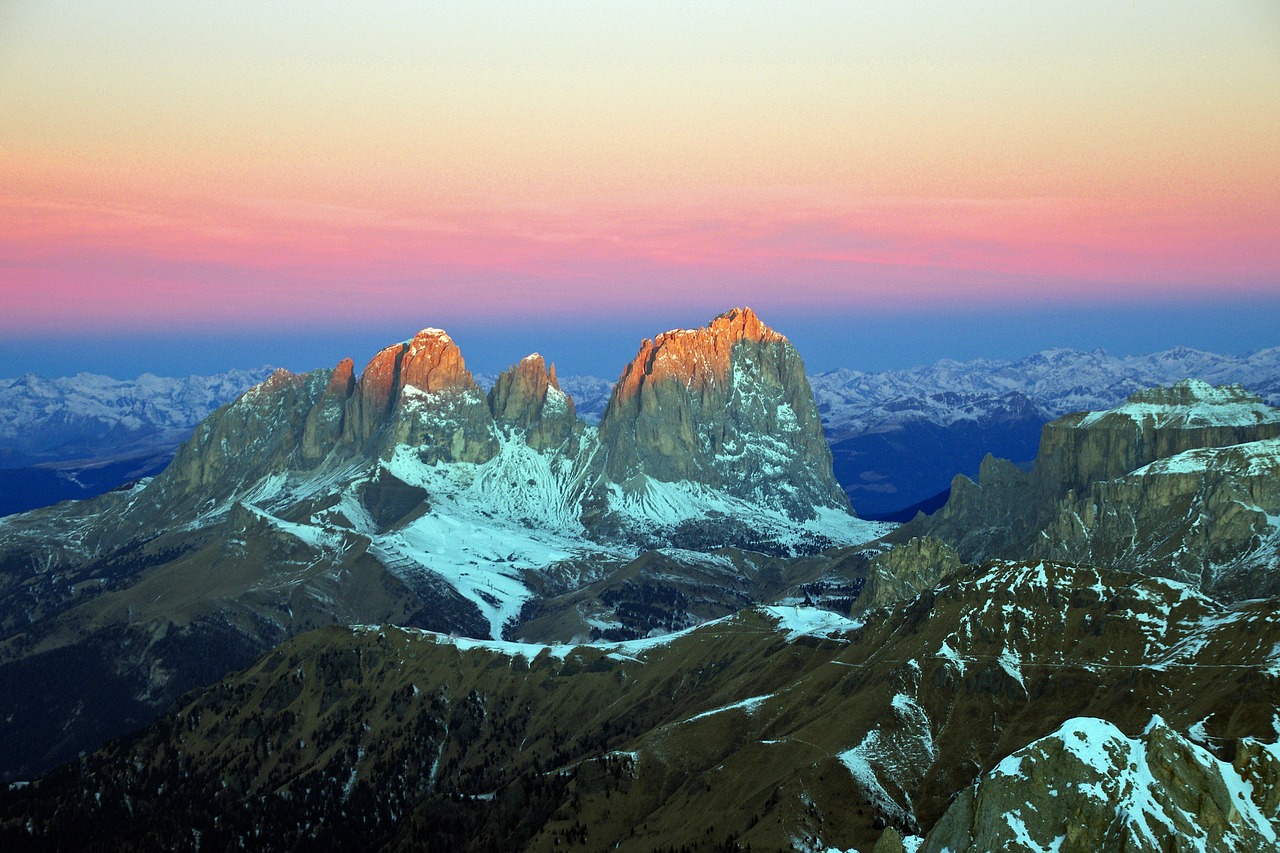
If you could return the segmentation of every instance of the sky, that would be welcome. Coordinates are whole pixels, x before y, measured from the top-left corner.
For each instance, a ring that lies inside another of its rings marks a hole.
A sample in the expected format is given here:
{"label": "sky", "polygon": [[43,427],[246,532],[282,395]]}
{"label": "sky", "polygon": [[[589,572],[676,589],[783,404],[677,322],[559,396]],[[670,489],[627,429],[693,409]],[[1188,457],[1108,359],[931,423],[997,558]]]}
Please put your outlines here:
{"label": "sky", "polygon": [[1052,345],[1139,353],[1181,344],[1239,354],[1280,342],[1280,3],[1269,0],[870,0],[823,2],[322,2],[0,0],[0,373],[186,373],[269,363],[304,370],[368,355],[429,325],[450,330],[473,369],[496,371],[536,348],[567,372],[615,376],[642,338],[747,304],[796,343],[811,369],[903,367],[944,357],[1019,356]]}

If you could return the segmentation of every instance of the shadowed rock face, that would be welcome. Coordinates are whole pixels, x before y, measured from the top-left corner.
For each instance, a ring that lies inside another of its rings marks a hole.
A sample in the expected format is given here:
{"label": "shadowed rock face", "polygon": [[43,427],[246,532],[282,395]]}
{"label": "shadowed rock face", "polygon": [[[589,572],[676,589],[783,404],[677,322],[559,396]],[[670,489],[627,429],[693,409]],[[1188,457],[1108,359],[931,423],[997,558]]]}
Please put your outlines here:
{"label": "shadowed rock face", "polygon": [[1280,412],[1237,386],[1214,387],[1194,380],[1136,393],[1123,405],[1109,411],[1068,415],[1045,426],[1034,469],[1028,474],[1005,460],[984,459],[978,483],[956,476],[948,504],[932,517],[916,519],[889,537],[903,543],[915,536],[931,535],[950,543],[967,563],[993,557],[1058,559],[1147,572],[1171,577],[1231,598],[1273,594],[1280,589],[1280,533],[1273,520],[1280,509],[1280,487],[1275,486],[1280,468]]}
{"label": "shadowed rock face", "polygon": [[1161,574],[1235,600],[1280,594],[1280,533],[1273,520],[1280,516],[1280,439],[1274,438],[1217,448],[1201,448],[1164,458],[1122,477],[1094,484],[1082,494],[1070,494],[1062,500],[1040,547],[1046,557],[1093,564],[1158,566]]}
{"label": "shadowed rock face", "polygon": [[1237,385],[1214,387],[1200,380],[1185,380],[1170,387],[1149,389],[1132,394],[1126,403],[1109,411],[1071,414],[1045,425],[1034,472],[1046,490],[1060,495],[1069,490],[1084,490],[1092,483],[1120,477],[1151,462],[1195,448],[1221,447],[1280,435],[1280,413]]}
{"label": "shadowed rock face", "polygon": [[764,325],[750,309],[734,309],[698,330],[675,330],[644,342],[636,358],[624,369],[600,425],[600,437],[607,454],[604,473],[611,481],[625,485],[640,474],[661,481],[687,480],[702,483],[750,500],[762,491],[777,492],[779,484],[790,490],[787,508],[799,517],[811,517],[813,506],[848,508],[847,498],[831,474],[831,452],[825,440],[801,359],[786,338]]}

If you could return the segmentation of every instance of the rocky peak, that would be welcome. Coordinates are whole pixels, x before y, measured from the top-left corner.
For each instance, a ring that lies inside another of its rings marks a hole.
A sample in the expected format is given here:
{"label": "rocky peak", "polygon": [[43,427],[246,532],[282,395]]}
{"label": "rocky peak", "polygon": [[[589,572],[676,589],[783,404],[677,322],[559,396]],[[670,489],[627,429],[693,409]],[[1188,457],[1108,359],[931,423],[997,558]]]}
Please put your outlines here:
{"label": "rocky peak", "polygon": [[561,444],[572,431],[577,419],[573,399],[560,389],[553,364],[548,368],[541,354],[533,353],[499,375],[488,396],[489,407],[498,423],[526,430],[526,440],[536,449],[544,449]]}
{"label": "rocky peak", "polygon": [[541,354],[533,353],[500,374],[488,396],[489,403],[495,419],[523,427],[527,427],[539,417],[550,393],[556,392],[568,399],[560,389],[553,364],[548,369]]}
{"label": "rocky peak", "polygon": [[1236,740],[1231,761],[1221,760],[1206,748],[1177,733],[1157,715],[1141,734],[1130,737],[1109,721],[1087,717],[1068,719],[1057,731],[1011,754],[959,796],[917,849],[923,852],[1052,849],[1102,851],[1162,851],[1176,848],[1215,851],[1273,849],[1280,823],[1274,792],[1280,777],[1274,746],[1249,737]]}
{"label": "rocky peak", "polygon": [[473,389],[477,387],[470,373],[465,367],[461,352],[450,336],[442,330],[434,328],[426,328],[406,343],[401,368],[402,386],[411,386],[430,393],[453,389]]}
{"label": "rocky peak", "polygon": [[1079,420],[1078,427],[1105,427],[1128,428],[1132,422],[1148,428],[1245,427],[1255,424],[1280,423],[1280,410],[1268,406],[1258,397],[1237,384],[1214,386],[1198,379],[1186,379],[1168,387],[1155,387],[1135,392],[1120,406],[1110,410],[1093,413]]}
{"label": "rocky peak", "polygon": [[606,474],[613,482],[642,489],[644,478],[670,482],[685,481],[712,486],[744,499],[786,503],[788,512],[811,518],[814,506],[848,508],[847,499],[832,475],[831,460],[802,360],[785,337],[769,328],[749,309],[733,309],[698,330],[674,330],[643,342],[639,353],[624,370],[601,421],[600,436],[606,451]]}
{"label": "rocky peak", "polygon": [[787,344],[786,338],[764,324],[750,308],[735,308],[715,318],[708,326],[693,330],[685,329],[672,330],[642,342],[639,353],[625,369],[614,391],[614,400],[619,401],[638,396],[645,384],[670,379],[678,381],[691,388],[724,382],[728,376],[733,348],[742,341],[760,344]]}
{"label": "rocky peak", "polygon": [[358,381],[356,399],[358,416],[351,419],[360,439],[368,438],[391,411],[407,386],[429,393],[453,390],[479,390],[466,367],[460,351],[449,335],[440,329],[426,328],[409,340],[382,350],[371,359]]}
{"label": "rocky peak", "polygon": [[352,359],[348,357],[341,360],[334,369],[329,381],[326,393],[332,396],[345,399],[355,387],[354,364]]}

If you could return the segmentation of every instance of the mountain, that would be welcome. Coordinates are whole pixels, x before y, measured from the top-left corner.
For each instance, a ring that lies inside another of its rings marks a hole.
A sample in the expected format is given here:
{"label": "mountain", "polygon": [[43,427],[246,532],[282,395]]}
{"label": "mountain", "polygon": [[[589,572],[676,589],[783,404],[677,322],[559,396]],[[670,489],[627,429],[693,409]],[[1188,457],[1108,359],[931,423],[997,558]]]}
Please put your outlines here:
{"label": "mountain", "polygon": [[903,837],[926,850],[1165,850],[1181,839],[1207,839],[1209,851],[1272,846],[1280,825],[1275,794],[1280,625],[1272,600],[1228,608],[1176,582],[1055,563],[998,563],[960,569],[930,590],[855,620],[803,606],[752,607],[719,621],[660,638],[582,646],[469,640],[391,626],[332,627],[291,639],[247,669],[187,698],[147,729],[36,781],[0,792],[0,839],[21,849],[256,849],[625,850],[879,850]]}
{"label": "mountain", "polygon": [[1185,380],[1170,387],[1136,392],[1122,405],[1106,411],[1068,415],[1045,426],[1034,468],[1027,474],[1008,461],[985,458],[977,483],[957,475],[947,505],[930,517],[919,517],[890,535],[896,542],[929,535],[950,543],[968,563],[995,557],[1038,557],[1151,572],[1235,599],[1280,594],[1280,478],[1280,411],[1236,385],[1215,387],[1197,380]]}
{"label": "mountain", "polygon": [[[934,365],[876,373],[844,369],[808,376],[833,453],[834,475],[864,517],[895,518],[905,508],[919,503],[932,509],[956,473],[976,477],[979,462],[987,453],[1025,463],[1034,457],[1042,425],[1068,412],[1111,408],[1135,391],[1191,377],[1215,383],[1242,383],[1273,405],[1280,404],[1280,347],[1236,357],[1180,347],[1147,356],[1115,357],[1102,351],[1046,350],[1020,360],[939,361]],[[83,499],[163,469],[176,447],[207,413],[270,374],[269,368],[178,380],[144,376],[132,384],[86,374],[52,381],[30,376],[0,381],[0,417],[9,417],[9,431],[0,430],[0,516],[68,499]],[[577,416],[589,425],[598,424],[610,400],[614,383],[593,376],[558,376],[558,387],[574,401]],[[37,456],[29,454],[30,436],[63,434],[61,450],[46,442]],[[60,425],[75,422],[93,412],[90,429],[67,441]],[[220,389],[203,407],[182,409],[182,401],[199,400],[202,385]],[[475,383],[486,392],[497,382],[497,374],[475,374]],[[168,416],[146,419],[151,410],[168,410]],[[136,422],[134,430],[119,430],[117,424]],[[189,391],[173,390],[185,382]]]}
{"label": "mountain", "polygon": [[696,330],[675,330],[646,341],[614,386],[598,423],[586,423],[553,366],[534,353],[481,387],[448,334],[432,328],[379,352],[359,374],[350,360],[303,376],[280,371],[205,419],[162,474],[122,491],[0,520],[0,769],[12,783],[0,789],[0,845],[28,849],[165,849],[718,850],[1131,850],[1267,848],[1280,833],[1279,732],[1280,412],[1240,387],[1189,380],[1133,393],[1124,404],[1046,424],[1033,469],[986,457],[978,483],[957,476],[944,509],[896,529],[855,518],[834,475],[812,389],[789,341],[740,308]]}
{"label": "mountain", "polygon": [[956,472],[975,477],[980,460],[988,453],[1022,463],[1034,458],[1042,425],[1071,412],[1111,409],[1136,391],[1193,377],[1214,384],[1240,383],[1273,405],[1280,405],[1280,348],[1265,349],[1246,356],[1219,355],[1179,346],[1161,353],[1117,358],[1099,349],[1089,352],[1067,349],[1045,350],[1020,360],[940,361],[932,365],[878,373],[842,369],[812,376],[811,381],[834,455],[836,474],[862,516],[881,517],[944,492]]}
{"label": "mountain", "polygon": [[119,380],[87,373],[49,380],[32,373],[14,379],[0,379],[0,465],[11,469],[46,462],[64,462],[78,459],[132,456],[177,446],[210,413],[270,375],[271,368],[263,367],[252,370],[232,370],[208,376],[169,378],[145,374],[134,380]]}
{"label": "mountain", "polygon": [[[11,775],[41,769],[143,722],[184,691],[206,684],[292,635],[328,624],[387,622],[476,637],[566,639],[596,630],[629,637],[735,611],[751,591],[787,596],[806,583],[820,597],[856,582],[850,577],[819,584],[822,568],[792,569],[787,561],[869,541],[889,528],[855,518],[835,479],[802,362],[788,341],[747,310],[734,310],[698,330],[660,334],[626,367],[598,428],[579,420],[554,371],[539,355],[521,360],[482,392],[449,335],[431,327],[376,354],[359,375],[348,358],[332,369],[297,375],[280,370],[204,420],[162,473],[129,489],[0,520],[0,685],[0,718],[28,736],[4,739],[0,768]],[[700,553],[725,548],[756,551],[741,583],[723,584],[721,564]],[[652,619],[654,597],[684,601],[678,612]],[[47,679],[58,670],[82,673],[76,680]]]}
{"label": "mountain", "polygon": [[270,367],[253,370],[233,370],[210,376],[166,378],[146,374],[130,382],[86,373],[50,380],[31,373],[15,379],[0,379],[0,517],[67,500],[90,498],[130,482],[161,472],[178,446],[206,416],[270,374]]}
{"label": "mountain", "polygon": [[[1229,760],[1215,755],[1206,736],[1198,732],[1201,744],[1181,735],[1158,716],[1132,738],[1108,721],[1085,717],[1068,720],[1060,729],[1010,755],[961,794],[918,849],[924,853],[1050,849],[1069,851],[1163,851],[1171,834],[1187,849],[1224,852],[1276,847],[1280,814],[1274,793],[1280,786],[1280,745],[1249,737],[1232,741]],[[1090,814],[1090,821],[1079,821],[1080,814]]]}

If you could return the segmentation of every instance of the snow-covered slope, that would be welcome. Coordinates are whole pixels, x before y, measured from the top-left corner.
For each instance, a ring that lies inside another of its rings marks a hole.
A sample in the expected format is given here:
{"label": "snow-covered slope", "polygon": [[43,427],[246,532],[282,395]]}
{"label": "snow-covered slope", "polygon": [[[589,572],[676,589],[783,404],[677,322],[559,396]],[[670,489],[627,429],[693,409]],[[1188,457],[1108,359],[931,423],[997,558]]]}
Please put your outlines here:
{"label": "snow-covered slope", "polygon": [[1087,717],[1069,719],[1056,731],[1009,756],[961,795],[919,848],[922,853],[977,851],[1162,851],[1171,849],[1205,851],[1275,850],[1280,843],[1280,810],[1273,792],[1280,777],[1280,745],[1243,737],[1231,748],[1232,759],[1222,760],[1205,747],[1177,733],[1157,715],[1140,735],[1130,738],[1109,721]]}

